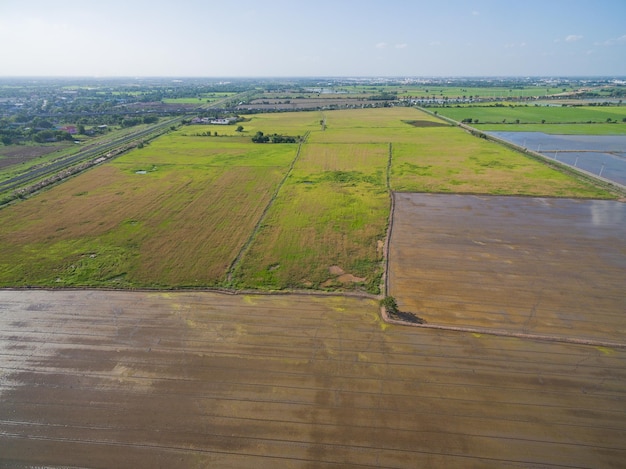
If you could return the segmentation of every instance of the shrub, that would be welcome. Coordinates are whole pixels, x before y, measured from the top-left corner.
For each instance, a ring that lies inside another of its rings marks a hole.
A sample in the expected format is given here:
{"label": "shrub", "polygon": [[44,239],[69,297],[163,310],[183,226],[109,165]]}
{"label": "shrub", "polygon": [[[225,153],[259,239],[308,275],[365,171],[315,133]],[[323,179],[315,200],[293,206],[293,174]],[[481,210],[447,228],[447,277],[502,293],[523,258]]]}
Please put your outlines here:
{"label": "shrub", "polygon": [[388,313],[393,314],[397,314],[400,312],[399,311],[396,300],[393,296],[387,296],[380,301],[380,305],[386,309]]}

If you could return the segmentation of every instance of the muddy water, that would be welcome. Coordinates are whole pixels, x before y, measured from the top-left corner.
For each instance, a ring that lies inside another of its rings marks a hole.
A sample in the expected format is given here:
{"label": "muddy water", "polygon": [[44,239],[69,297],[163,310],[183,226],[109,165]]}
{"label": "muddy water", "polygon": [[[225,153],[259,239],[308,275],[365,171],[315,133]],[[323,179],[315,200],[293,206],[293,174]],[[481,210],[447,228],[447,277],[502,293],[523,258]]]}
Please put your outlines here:
{"label": "muddy water", "polygon": [[396,206],[390,252],[390,291],[396,298],[401,309],[414,312],[431,323],[461,326],[480,326],[518,332],[561,335],[582,338],[622,340],[626,333],[626,204],[613,201],[591,201],[559,199],[410,194],[396,194]]}

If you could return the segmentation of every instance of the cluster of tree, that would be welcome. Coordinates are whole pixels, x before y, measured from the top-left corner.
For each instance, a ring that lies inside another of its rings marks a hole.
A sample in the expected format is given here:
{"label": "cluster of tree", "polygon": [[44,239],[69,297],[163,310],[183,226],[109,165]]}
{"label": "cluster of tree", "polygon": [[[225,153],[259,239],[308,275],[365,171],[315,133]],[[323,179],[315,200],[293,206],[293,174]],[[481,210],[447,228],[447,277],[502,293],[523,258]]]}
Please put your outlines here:
{"label": "cluster of tree", "polygon": [[74,141],[74,137],[69,133],[65,131],[43,130],[38,132],[33,135],[33,140],[38,143],[52,142],[62,140]]}
{"label": "cluster of tree", "polygon": [[295,137],[276,134],[266,135],[262,131],[258,131],[252,138],[253,143],[269,143],[267,142],[276,143],[297,143],[300,137]]}
{"label": "cluster of tree", "polygon": [[121,127],[130,127],[138,125],[143,123],[146,124],[150,124],[157,123],[159,119],[157,116],[149,115],[151,116],[146,116],[142,118],[141,117],[125,118],[121,121]]}
{"label": "cluster of tree", "polygon": [[394,92],[383,91],[378,94],[370,96],[370,100],[379,101],[389,101],[396,100],[397,98],[397,94],[398,93]]}

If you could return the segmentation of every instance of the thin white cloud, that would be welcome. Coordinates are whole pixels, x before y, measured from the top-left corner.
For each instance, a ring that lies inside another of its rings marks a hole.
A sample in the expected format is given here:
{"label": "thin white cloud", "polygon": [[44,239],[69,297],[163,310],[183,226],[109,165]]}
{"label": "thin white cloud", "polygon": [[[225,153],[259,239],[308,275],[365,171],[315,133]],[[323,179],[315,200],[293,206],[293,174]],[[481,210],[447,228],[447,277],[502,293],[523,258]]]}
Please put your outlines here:
{"label": "thin white cloud", "polygon": [[398,43],[397,45],[396,43],[394,47],[397,49],[403,49],[407,47],[408,45],[405,43]]}
{"label": "thin white cloud", "polygon": [[428,43],[430,44],[428,45],[433,46],[440,46],[443,44],[439,41],[432,41]]}
{"label": "thin white cloud", "polygon": [[375,45],[375,47],[378,49],[383,49],[387,47],[389,45],[385,42],[380,42]]}
{"label": "thin white cloud", "polygon": [[566,42],[575,42],[580,40],[584,37],[580,35],[568,35],[565,39]]}
{"label": "thin white cloud", "polygon": [[598,42],[593,45],[600,46],[612,46],[622,44],[626,44],[626,35],[623,35],[617,38],[613,38],[603,42]]}

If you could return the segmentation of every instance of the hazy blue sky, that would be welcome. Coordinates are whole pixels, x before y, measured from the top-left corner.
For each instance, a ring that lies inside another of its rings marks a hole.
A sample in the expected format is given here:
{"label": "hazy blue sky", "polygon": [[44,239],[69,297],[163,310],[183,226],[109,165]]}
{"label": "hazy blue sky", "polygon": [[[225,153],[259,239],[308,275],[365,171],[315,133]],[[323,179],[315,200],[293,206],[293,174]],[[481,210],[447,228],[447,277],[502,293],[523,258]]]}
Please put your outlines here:
{"label": "hazy blue sky", "polygon": [[626,75],[626,0],[321,0],[311,1],[289,0],[204,0],[102,0],[0,0],[0,75],[5,76],[313,76],[444,76]]}

